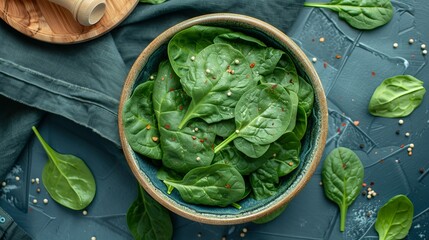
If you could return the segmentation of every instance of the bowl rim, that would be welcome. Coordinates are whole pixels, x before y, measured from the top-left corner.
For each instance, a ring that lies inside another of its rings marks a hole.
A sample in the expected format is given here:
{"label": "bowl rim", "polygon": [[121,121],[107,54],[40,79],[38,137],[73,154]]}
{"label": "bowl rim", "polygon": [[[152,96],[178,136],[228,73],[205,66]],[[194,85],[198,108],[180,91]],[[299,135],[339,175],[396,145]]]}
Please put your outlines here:
{"label": "bowl rim", "polygon": [[[313,65],[305,54],[295,42],[284,33],[270,24],[256,18],[240,14],[230,13],[215,13],[197,16],[179,23],[169,28],[163,32],[150,43],[139,55],[133,64],[126,79],[121,93],[118,112],[118,125],[121,144],[126,160],[139,184],[144,188],[147,193],[159,203],[171,211],[181,216],[197,222],[216,225],[228,225],[249,222],[270,214],[278,208],[286,204],[301,191],[311,178],[320,162],[323,154],[326,142],[328,129],[328,111],[326,98],[322,84],[316,71]],[[158,190],[147,181],[148,177],[144,177],[145,173],[141,171],[133,156],[133,152],[125,136],[123,125],[122,116],[123,107],[127,99],[131,96],[135,82],[137,81],[142,66],[146,64],[153,52],[160,47],[165,44],[178,32],[194,25],[215,25],[220,22],[228,22],[236,24],[242,24],[262,31],[272,37],[281,45],[288,48],[297,62],[301,64],[309,78],[314,90],[315,95],[315,99],[320,108],[320,133],[315,141],[319,143],[318,147],[314,148],[312,162],[295,187],[289,194],[279,200],[276,200],[268,204],[259,212],[251,211],[247,214],[227,215],[229,216],[204,213],[192,213],[187,211],[176,202],[167,200],[163,195],[165,194]]]}

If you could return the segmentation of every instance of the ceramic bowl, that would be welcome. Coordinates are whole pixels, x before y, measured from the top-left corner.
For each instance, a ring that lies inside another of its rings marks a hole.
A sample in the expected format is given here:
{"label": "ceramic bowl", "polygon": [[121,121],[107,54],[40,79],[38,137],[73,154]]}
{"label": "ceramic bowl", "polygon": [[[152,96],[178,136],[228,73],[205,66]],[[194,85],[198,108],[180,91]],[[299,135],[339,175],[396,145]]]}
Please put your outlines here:
{"label": "ceramic bowl", "polygon": [[[291,39],[278,29],[260,20],[247,16],[225,13],[218,13],[196,17],[180,23],[170,28],[161,34],[148,45],[138,57],[133,65],[125,82],[121,96],[119,111],[119,128],[121,142],[125,156],[132,171],[138,181],[153,198],[168,209],[181,216],[199,222],[219,225],[236,224],[256,220],[269,214],[286,204],[300,192],[312,176],[321,158],[326,142],[328,118],[326,98],[319,78],[312,64],[300,48]],[[167,195],[165,184],[156,178],[157,168],[146,159],[132,150],[125,136],[122,119],[122,110],[125,102],[130,96],[135,87],[149,78],[150,74],[157,71],[159,62],[163,59],[167,59],[166,51],[168,42],[176,33],[194,25],[204,25],[225,27],[249,34],[263,41],[268,45],[288,52],[292,58],[300,74],[312,84],[315,94],[314,108],[306,135],[302,141],[301,165],[284,179],[277,194],[265,200],[255,200],[250,197],[240,203],[241,209],[230,207],[213,207],[189,204],[183,201],[177,191]]]}

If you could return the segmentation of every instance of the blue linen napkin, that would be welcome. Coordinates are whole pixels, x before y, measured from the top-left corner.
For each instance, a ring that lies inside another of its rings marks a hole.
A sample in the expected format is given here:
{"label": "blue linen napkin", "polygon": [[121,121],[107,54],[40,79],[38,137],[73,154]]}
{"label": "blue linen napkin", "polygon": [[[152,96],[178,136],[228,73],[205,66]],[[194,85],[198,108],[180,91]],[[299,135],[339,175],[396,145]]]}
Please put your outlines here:
{"label": "blue linen napkin", "polygon": [[118,146],[120,145],[117,127],[117,111],[122,85],[131,66],[142,50],[157,36],[163,31],[179,22],[198,15],[219,12],[230,12],[243,14],[255,17],[265,21],[284,31],[292,25],[302,6],[304,0],[272,0],[268,1],[224,0],[203,1],[197,0],[171,0],[158,5],[139,4],[127,19],[111,32],[92,41],[71,45],[59,45],[42,42],[23,35],[4,23],[0,22],[0,161],[0,181],[11,167],[31,135],[31,125],[36,124],[45,111],[63,116],[91,129]]}

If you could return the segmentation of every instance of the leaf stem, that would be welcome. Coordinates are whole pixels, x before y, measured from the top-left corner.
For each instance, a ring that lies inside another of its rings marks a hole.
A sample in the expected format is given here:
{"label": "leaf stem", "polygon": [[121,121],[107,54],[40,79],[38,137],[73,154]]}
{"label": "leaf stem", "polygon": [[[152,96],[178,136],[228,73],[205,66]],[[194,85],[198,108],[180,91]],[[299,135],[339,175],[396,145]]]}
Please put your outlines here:
{"label": "leaf stem", "polygon": [[232,206],[237,209],[241,209],[242,208],[240,204],[239,206],[239,204],[234,202],[235,203],[231,203]]}
{"label": "leaf stem", "polygon": [[191,101],[191,102],[188,109],[187,110],[178,127],[179,130],[183,128],[190,119],[195,118],[192,115],[194,107],[193,101]]}
{"label": "leaf stem", "polygon": [[54,156],[52,154],[53,149],[48,145],[38,131],[35,126],[32,126],[32,129],[45,151],[49,158],[55,163]]}
{"label": "leaf stem", "polygon": [[342,204],[342,206],[340,206],[340,231],[343,232],[344,232],[345,228],[346,218],[348,206],[346,204]]}
{"label": "leaf stem", "polygon": [[310,2],[305,2],[304,5],[306,7],[315,7],[326,8],[330,8],[330,6],[326,4],[322,3]]}
{"label": "leaf stem", "polygon": [[238,133],[236,132],[233,133],[227,138],[219,144],[214,148],[214,153],[216,153],[220,151],[222,149],[232,141],[236,138],[238,137]]}

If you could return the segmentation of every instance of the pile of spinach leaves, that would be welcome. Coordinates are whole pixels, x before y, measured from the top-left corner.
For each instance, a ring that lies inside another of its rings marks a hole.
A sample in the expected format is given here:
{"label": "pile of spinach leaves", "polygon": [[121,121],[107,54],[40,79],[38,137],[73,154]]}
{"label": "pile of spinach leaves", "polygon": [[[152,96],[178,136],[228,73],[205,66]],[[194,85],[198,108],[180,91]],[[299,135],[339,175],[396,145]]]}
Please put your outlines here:
{"label": "pile of spinach leaves", "polygon": [[314,98],[313,88],[298,72],[292,59],[286,52],[269,46],[258,39],[243,33],[219,27],[197,25],[177,33],[168,44],[168,58],[161,62],[153,78],[139,84],[124,105],[123,116],[125,134],[132,149],[150,159],[161,163],[157,177],[166,184],[169,193],[177,189],[184,201],[189,203],[223,207],[232,205],[238,207],[237,202],[249,196],[258,199],[268,198],[277,192],[283,177],[298,167],[300,163],[301,141],[307,131],[307,120],[312,111]]}

